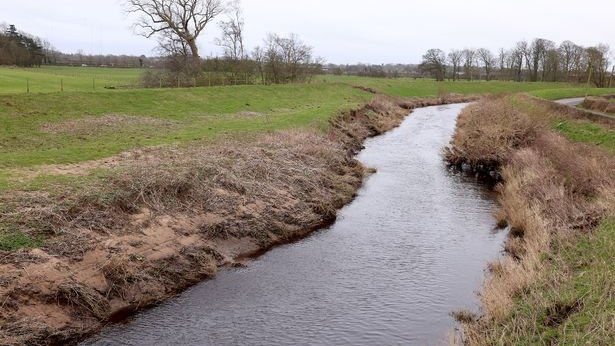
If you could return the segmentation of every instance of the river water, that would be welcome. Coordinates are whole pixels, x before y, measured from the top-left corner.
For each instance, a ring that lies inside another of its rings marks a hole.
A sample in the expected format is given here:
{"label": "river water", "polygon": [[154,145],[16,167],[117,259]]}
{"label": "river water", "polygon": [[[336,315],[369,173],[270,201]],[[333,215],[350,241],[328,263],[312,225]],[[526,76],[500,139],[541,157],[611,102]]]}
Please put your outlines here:
{"label": "river water", "polygon": [[418,109],[398,128],[384,135],[367,141],[358,159],[379,171],[367,179],[356,200],[341,211],[339,220],[331,227],[296,243],[276,248],[249,264],[247,268],[222,270],[215,279],[201,284],[160,306],[140,314],[125,324],[113,326],[82,345],[434,345],[445,344],[447,334],[456,326],[450,315],[452,310],[477,307],[476,291],[480,286],[488,260],[498,257],[505,237],[504,232],[496,232],[491,214],[495,203],[487,189],[469,178],[450,173],[443,162],[441,152],[452,136],[458,115],[465,105],[450,105]]}

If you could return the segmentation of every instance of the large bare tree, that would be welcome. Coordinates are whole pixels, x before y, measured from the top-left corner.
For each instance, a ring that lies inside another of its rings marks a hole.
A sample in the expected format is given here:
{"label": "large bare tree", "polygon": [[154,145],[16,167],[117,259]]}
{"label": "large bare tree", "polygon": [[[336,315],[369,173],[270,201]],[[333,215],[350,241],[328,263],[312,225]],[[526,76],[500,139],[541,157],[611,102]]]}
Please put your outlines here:
{"label": "large bare tree", "polygon": [[198,63],[200,58],[197,40],[208,24],[216,17],[224,12],[225,7],[222,0],[126,0],[126,8],[127,12],[139,15],[139,19],[135,24],[142,35],[149,38],[153,36],[158,36],[165,42],[169,39],[182,42],[174,42],[173,45],[188,46],[194,62]]}

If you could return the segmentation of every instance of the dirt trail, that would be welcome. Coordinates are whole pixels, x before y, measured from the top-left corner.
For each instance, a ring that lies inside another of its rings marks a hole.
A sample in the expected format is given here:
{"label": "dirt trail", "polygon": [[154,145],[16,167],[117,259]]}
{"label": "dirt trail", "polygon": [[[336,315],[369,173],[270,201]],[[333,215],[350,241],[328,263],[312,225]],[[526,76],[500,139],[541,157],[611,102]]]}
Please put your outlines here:
{"label": "dirt trail", "polygon": [[372,102],[364,107],[340,115],[331,122],[330,131],[325,134],[312,131],[291,131],[261,135],[250,147],[238,142],[190,148],[155,148],[129,153],[110,159],[75,165],[46,167],[62,174],[85,174],[93,168],[117,168],[121,174],[110,178],[102,184],[59,193],[17,192],[2,197],[7,209],[0,214],[0,222],[13,222],[16,214],[19,219],[13,226],[26,233],[45,234],[47,240],[43,248],[0,254],[0,345],[48,345],[74,343],[102,328],[107,322],[120,320],[140,309],[153,305],[205,279],[212,278],[220,266],[243,265],[242,260],[276,245],[292,241],[333,222],[338,209],[350,202],[361,185],[365,170],[353,157],[366,138],[377,135],[399,125],[410,109],[423,106],[464,102],[475,98],[457,97],[403,101],[377,95]]}

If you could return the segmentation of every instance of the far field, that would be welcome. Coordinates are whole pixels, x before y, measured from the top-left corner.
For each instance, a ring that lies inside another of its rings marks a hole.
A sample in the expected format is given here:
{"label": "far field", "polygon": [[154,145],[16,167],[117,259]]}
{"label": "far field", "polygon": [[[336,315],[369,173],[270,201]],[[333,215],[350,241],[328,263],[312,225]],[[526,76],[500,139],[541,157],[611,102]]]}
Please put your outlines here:
{"label": "far field", "polygon": [[0,67],[0,94],[9,93],[26,93],[29,83],[30,93],[41,93],[60,92],[63,84],[64,91],[68,92],[79,91],[99,91],[106,90],[105,87],[134,87],[138,85],[140,77],[144,69],[105,68],[91,67],[72,67],[47,66],[40,68],[24,68]]}

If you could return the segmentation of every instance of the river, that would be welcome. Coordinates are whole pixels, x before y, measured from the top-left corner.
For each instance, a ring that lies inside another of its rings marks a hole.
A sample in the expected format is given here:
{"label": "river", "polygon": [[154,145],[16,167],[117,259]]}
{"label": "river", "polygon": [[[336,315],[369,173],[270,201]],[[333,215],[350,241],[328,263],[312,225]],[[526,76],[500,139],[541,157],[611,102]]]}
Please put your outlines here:
{"label": "river", "polygon": [[458,115],[464,104],[417,109],[396,129],[382,136],[368,140],[358,159],[378,171],[368,178],[355,201],[340,211],[340,217],[334,225],[298,242],[276,248],[250,263],[246,268],[222,270],[215,279],[202,283],[160,306],[142,313],[124,324],[112,326],[82,345],[432,345],[445,344],[447,335],[456,325],[449,313],[457,309],[477,308],[476,292],[480,287],[488,261],[497,257],[501,251],[506,232],[495,231],[492,213],[495,204],[492,193],[472,179],[448,171],[442,159],[441,151],[451,139]]}

